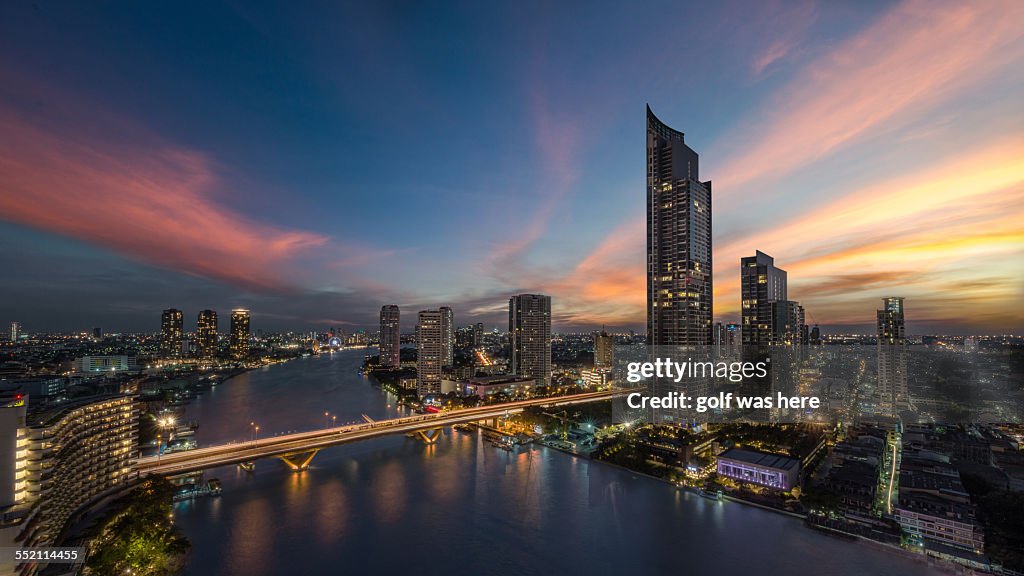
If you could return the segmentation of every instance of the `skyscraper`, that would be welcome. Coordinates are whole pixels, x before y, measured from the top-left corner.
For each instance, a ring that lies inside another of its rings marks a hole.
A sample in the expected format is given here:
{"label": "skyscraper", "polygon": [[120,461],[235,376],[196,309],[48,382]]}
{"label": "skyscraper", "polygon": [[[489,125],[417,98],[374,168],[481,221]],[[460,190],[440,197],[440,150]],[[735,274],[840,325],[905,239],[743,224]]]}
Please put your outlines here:
{"label": "skyscraper", "polygon": [[551,381],[551,300],[550,296],[534,294],[520,294],[510,298],[509,305],[510,371],[523,378],[535,380],[537,386],[548,386]]}
{"label": "skyscraper", "polygon": [[614,343],[614,338],[603,329],[599,332],[594,332],[593,336],[594,342],[594,368],[602,370],[611,370],[613,367]]}
{"label": "skyscraper", "polygon": [[380,309],[379,348],[379,364],[383,367],[393,368],[400,366],[400,308],[396,305],[385,305]]}
{"label": "skyscraper", "polygon": [[218,320],[216,311],[212,310],[202,310],[198,316],[196,334],[196,345],[198,357],[205,360],[211,360],[217,356],[217,338]]}
{"label": "skyscraper", "polygon": [[234,309],[231,314],[230,327],[230,340],[229,344],[231,356],[234,360],[244,360],[249,357],[250,345],[250,314],[249,310],[243,309]]}
{"label": "skyscraper", "polygon": [[454,332],[454,317],[452,307],[444,306],[439,309],[441,316],[441,335],[442,348],[441,352],[442,366],[452,366],[454,363],[454,349],[455,345]]}
{"label": "skyscraper", "polygon": [[[772,342],[774,320],[772,302],[788,300],[787,275],[786,271],[776,267],[772,257],[757,250],[754,256],[741,258],[741,308],[742,344],[747,345],[766,345]],[[779,314],[784,314],[786,310],[782,310]]]}
{"label": "skyscraper", "polygon": [[711,181],[699,181],[698,154],[684,143],[684,134],[669,127],[656,118],[648,105],[647,113],[647,341],[653,345],[703,345],[712,343],[712,215]]}
{"label": "skyscraper", "polygon": [[477,322],[473,327],[473,347],[477,348],[481,348],[483,345],[483,332],[484,328],[482,322]]}
{"label": "skyscraper", "polygon": [[17,342],[20,336],[21,332],[21,327],[20,323],[16,321],[12,321],[10,325],[10,340],[13,342]]}
{"label": "skyscraper", "polygon": [[442,323],[444,315],[441,310],[425,310],[419,312],[416,331],[417,341],[417,386],[418,394],[421,398],[431,394],[439,394],[444,352]]}
{"label": "skyscraper", "polygon": [[899,410],[909,405],[909,397],[907,383],[907,366],[904,312],[904,297],[888,297],[883,299],[883,308],[877,311],[878,359],[878,391],[880,412],[896,417]]}
{"label": "skyscraper", "polygon": [[161,320],[160,347],[160,357],[166,359],[177,359],[181,357],[182,353],[183,321],[183,314],[181,310],[171,308],[163,310]]}

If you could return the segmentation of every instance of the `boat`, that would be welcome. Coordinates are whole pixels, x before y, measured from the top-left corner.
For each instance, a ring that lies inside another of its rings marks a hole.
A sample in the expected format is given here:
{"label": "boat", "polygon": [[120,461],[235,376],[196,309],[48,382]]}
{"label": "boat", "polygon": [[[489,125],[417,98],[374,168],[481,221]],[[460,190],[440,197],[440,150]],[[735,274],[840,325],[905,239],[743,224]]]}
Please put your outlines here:
{"label": "boat", "polygon": [[173,501],[177,502],[207,496],[219,496],[222,491],[220,480],[215,478],[210,480],[204,484],[185,484],[181,486],[179,490],[173,497]]}
{"label": "boat", "polygon": [[713,492],[705,489],[702,489],[697,492],[702,497],[717,501],[720,501],[722,496],[721,490]]}

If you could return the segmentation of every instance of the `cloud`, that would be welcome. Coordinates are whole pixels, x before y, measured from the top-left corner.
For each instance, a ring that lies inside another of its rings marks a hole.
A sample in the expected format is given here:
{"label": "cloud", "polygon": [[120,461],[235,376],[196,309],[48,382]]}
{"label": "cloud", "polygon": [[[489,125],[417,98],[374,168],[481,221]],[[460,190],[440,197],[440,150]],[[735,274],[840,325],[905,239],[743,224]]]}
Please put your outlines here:
{"label": "cloud", "polygon": [[59,106],[47,110],[46,118],[33,121],[33,115],[6,100],[0,100],[0,218],[104,247],[139,261],[253,290],[278,291],[294,289],[296,276],[289,263],[292,259],[328,245],[328,236],[277,227],[248,217],[215,199],[216,190],[229,184],[221,180],[212,160],[203,154],[171,145],[144,131],[130,128],[121,118],[99,128],[91,119],[105,116],[104,112],[78,110],[69,118]]}
{"label": "cloud", "polygon": [[[895,7],[863,31],[811,63],[748,122],[737,123],[743,133],[730,135],[722,141],[741,144],[738,152],[713,170],[718,197],[745,193],[753,183],[782,176],[831,153],[861,137],[887,128],[887,123],[905,120],[996,74],[1011,62],[1019,62],[1024,49],[1020,21],[1024,20],[1024,4],[1012,1],[966,4],[909,0]],[[784,47],[780,46],[763,54],[758,61],[767,66]]]}

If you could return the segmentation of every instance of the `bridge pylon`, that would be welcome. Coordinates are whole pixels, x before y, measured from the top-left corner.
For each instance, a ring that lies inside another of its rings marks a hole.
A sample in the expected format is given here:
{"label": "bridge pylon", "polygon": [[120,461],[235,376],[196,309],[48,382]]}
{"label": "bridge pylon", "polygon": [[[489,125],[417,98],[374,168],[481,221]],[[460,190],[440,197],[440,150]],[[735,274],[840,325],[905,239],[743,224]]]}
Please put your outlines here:
{"label": "bridge pylon", "polygon": [[300,472],[306,470],[314,457],[319,452],[319,448],[310,450],[280,455],[277,457],[288,466],[293,472]]}
{"label": "bridge pylon", "polygon": [[413,433],[413,436],[419,439],[428,445],[436,443],[442,433],[442,428],[436,428],[425,430],[418,430]]}

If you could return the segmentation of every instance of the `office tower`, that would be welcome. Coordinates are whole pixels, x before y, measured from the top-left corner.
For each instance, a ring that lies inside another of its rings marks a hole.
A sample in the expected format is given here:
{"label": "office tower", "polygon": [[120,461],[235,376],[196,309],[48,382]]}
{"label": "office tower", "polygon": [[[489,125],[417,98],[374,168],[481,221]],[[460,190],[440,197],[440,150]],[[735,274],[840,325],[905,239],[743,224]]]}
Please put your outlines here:
{"label": "office tower", "polygon": [[176,359],[181,357],[183,332],[183,314],[181,310],[173,309],[165,309],[162,313],[161,321],[160,344],[160,357],[166,359]]}
{"label": "office tower", "polygon": [[381,307],[379,320],[380,324],[379,331],[379,363],[381,367],[395,368],[400,366],[400,308],[396,305],[386,305]]}
{"label": "office tower", "polygon": [[482,322],[477,322],[473,327],[473,348],[481,348],[483,345],[483,330],[484,330]]}
{"label": "office tower", "polygon": [[250,347],[250,314],[249,310],[243,309],[234,309],[231,314],[230,323],[230,339],[229,344],[231,357],[235,360],[244,360],[249,357]]}
{"label": "office tower", "polygon": [[551,379],[551,296],[532,294],[520,294],[510,298],[509,305],[510,372],[524,378],[535,380],[537,386],[549,386]]}
{"label": "office tower", "polygon": [[197,322],[196,337],[197,354],[201,359],[210,360],[216,357],[217,353],[217,337],[218,321],[216,311],[210,310],[204,310],[199,313]]}
{"label": "office tower", "polygon": [[421,398],[428,395],[440,393],[440,385],[442,369],[444,358],[443,330],[442,326],[444,315],[441,310],[425,310],[419,312],[416,330],[417,342],[417,386],[418,394]]}
{"label": "office tower", "polygon": [[93,338],[98,339],[102,338],[102,331],[101,327],[94,327],[93,330]]}
{"label": "office tower", "polygon": [[823,343],[822,342],[819,326],[815,325],[810,329],[809,338],[809,343],[814,345]]}
{"label": "office tower", "polygon": [[900,297],[883,297],[883,308],[877,311],[878,359],[878,393],[880,410],[887,415],[897,416],[899,410],[907,406],[909,402],[907,383],[907,365],[904,314],[904,299]]}
{"label": "office tower", "polygon": [[13,342],[17,342],[21,334],[21,326],[19,322],[13,321],[10,326],[10,340]]}
{"label": "office tower", "polygon": [[800,344],[806,344],[806,326],[804,322],[804,309],[799,303],[787,300],[771,301],[768,306],[770,311],[768,319],[769,325],[768,343],[785,345]]}
{"label": "office tower", "polygon": [[684,143],[684,134],[669,127],[657,119],[648,106],[647,114],[647,342],[652,345],[704,345],[712,343],[712,216],[711,181],[699,181],[698,154]]}
{"label": "office tower", "polygon": [[787,272],[774,266],[774,258],[757,250],[755,256],[741,258],[741,308],[742,344],[747,345],[760,346],[772,343],[773,325],[772,301],[787,301]]}
{"label": "office tower", "polygon": [[454,349],[455,345],[454,334],[454,319],[452,307],[443,306],[439,310],[441,317],[442,348],[441,352],[442,366],[452,366],[454,363]]}
{"label": "office tower", "polygon": [[614,338],[604,330],[593,333],[594,345],[594,369],[609,370],[613,369],[614,351]]}

